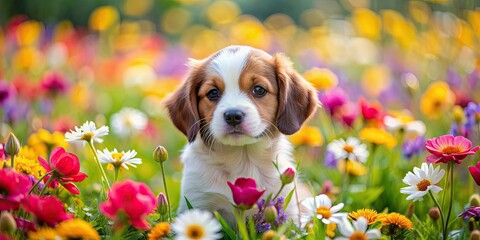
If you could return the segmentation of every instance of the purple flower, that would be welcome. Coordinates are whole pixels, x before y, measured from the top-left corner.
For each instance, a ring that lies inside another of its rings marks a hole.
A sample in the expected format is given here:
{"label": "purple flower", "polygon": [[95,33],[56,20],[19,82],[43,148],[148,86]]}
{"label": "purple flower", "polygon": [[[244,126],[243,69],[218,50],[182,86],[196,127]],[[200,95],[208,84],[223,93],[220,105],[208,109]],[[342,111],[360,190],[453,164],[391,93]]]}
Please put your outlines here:
{"label": "purple flower", "polygon": [[335,159],[335,155],[331,152],[330,151],[326,151],[325,154],[324,164],[326,167],[335,168],[337,165],[337,160]]}
{"label": "purple flower", "polygon": [[456,69],[449,67],[447,70],[447,81],[450,86],[457,89],[460,87],[462,80],[460,75]]}
{"label": "purple flower", "polygon": [[480,104],[477,104],[473,102],[469,102],[467,106],[464,111],[465,112],[466,122],[465,124],[467,129],[472,129],[474,125],[480,122]]}
{"label": "purple flower", "polygon": [[333,116],[337,112],[340,107],[347,103],[348,99],[348,96],[346,92],[341,88],[337,87],[329,91],[324,94],[319,96],[319,99],[324,106],[327,111]]}
{"label": "purple flower", "polygon": [[462,217],[467,220],[473,217],[474,218],[477,220],[480,218],[480,207],[476,206],[470,206],[470,207],[465,210],[465,211],[458,215],[458,217]]}
{"label": "purple flower", "polygon": [[8,101],[13,98],[13,97],[15,93],[15,88],[12,88],[14,87],[8,85],[5,81],[0,81],[0,106],[2,106]]}
{"label": "purple flower", "polygon": [[[258,213],[254,214],[253,219],[254,220],[257,232],[261,233],[277,227],[284,223],[287,219],[286,215],[283,209],[284,205],[284,198],[280,197],[276,199],[271,201],[267,204],[265,206],[265,199],[263,199],[257,202],[257,205],[259,209]],[[278,215],[276,220],[271,224],[267,222],[264,216],[264,212],[267,207],[270,207],[268,206],[273,206],[276,208]]]}
{"label": "purple flower", "polygon": [[423,136],[419,136],[419,137],[410,140],[406,140],[402,148],[403,148],[403,154],[407,159],[411,159],[414,155],[418,155],[422,152],[423,152],[425,145],[425,139]]}

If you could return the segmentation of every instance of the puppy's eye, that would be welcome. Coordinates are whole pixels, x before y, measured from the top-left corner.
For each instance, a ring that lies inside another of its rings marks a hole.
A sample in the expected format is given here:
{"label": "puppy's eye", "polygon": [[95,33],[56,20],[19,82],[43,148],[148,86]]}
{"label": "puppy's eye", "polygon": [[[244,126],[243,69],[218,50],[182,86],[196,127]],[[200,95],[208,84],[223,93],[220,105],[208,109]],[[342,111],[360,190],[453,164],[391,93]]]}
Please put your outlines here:
{"label": "puppy's eye", "polygon": [[261,97],[265,96],[267,92],[266,89],[260,86],[255,86],[252,91],[254,96],[257,97]]}
{"label": "puppy's eye", "polygon": [[217,89],[215,88],[211,90],[207,93],[207,98],[211,101],[217,101],[220,97],[220,91]]}

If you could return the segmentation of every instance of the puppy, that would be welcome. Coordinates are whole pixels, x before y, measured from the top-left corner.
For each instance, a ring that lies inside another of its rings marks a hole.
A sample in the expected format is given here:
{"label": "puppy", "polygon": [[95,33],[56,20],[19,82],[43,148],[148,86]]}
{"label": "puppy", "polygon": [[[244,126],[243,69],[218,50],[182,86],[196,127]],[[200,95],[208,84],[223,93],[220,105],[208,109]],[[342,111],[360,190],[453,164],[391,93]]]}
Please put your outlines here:
{"label": "puppy", "polygon": [[[290,60],[282,54],[272,56],[261,50],[245,46],[229,46],[202,60],[189,60],[190,72],[180,88],[166,99],[165,103],[171,119],[176,127],[188,138],[189,144],[185,146],[181,158],[184,165],[179,212],[187,210],[185,196],[195,208],[219,211],[230,222],[234,222],[232,211],[232,193],[226,181],[234,182],[239,176],[256,179],[258,189],[266,189],[265,197],[271,193],[275,194],[281,186],[279,175],[272,162],[277,161],[281,173],[289,167],[294,168],[294,162],[291,155],[292,147],[286,136],[297,132],[305,121],[315,112],[318,102],[314,88],[293,68]],[[286,211],[287,217],[297,220],[299,211],[297,202],[298,198],[293,197]],[[289,184],[279,196],[284,197],[294,188],[294,184]]]}

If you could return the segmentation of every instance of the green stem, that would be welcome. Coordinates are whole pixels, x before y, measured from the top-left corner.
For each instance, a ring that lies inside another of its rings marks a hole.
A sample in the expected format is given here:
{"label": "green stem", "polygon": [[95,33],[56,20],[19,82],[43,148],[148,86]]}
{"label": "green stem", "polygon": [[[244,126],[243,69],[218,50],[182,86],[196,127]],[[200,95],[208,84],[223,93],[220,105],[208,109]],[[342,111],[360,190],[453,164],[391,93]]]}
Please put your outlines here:
{"label": "green stem", "polygon": [[170,202],[167,186],[165,174],[163,163],[162,161],[160,164],[162,175],[163,183],[166,197],[167,201],[167,205],[168,213],[169,222],[173,221],[172,220]]}
{"label": "green stem", "polygon": [[374,184],[373,178],[374,176],[373,172],[374,168],[374,163],[376,150],[377,148],[377,144],[373,143],[372,147],[372,151],[370,156],[370,161],[368,162],[369,166],[369,171],[368,173],[369,175],[367,179],[367,188],[371,187],[372,184]]}
{"label": "green stem", "polygon": [[453,203],[454,188],[453,181],[453,164],[455,163],[449,163],[448,167],[448,171],[449,177],[448,175],[449,180],[448,180],[450,191],[450,195],[448,211],[446,218],[444,231],[443,236],[444,234],[444,239],[447,239],[448,229],[448,225],[452,209]]}
{"label": "green stem", "polygon": [[238,228],[243,240],[249,240],[249,237],[245,222],[245,210],[237,208],[235,212],[236,212],[235,216],[237,221]]}
{"label": "green stem", "polygon": [[54,180],[55,177],[52,175],[47,181],[44,187],[39,194],[39,196],[43,196],[43,195],[45,191],[53,180]]}
{"label": "green stem", "polygon": [[12,155],[11,158],[11,166],[14,170],[14,159],[15,155]]}
{"label": "green stem", "polygon": [[104,186],[107,190],[110,190],[110,185],[108,181],[107,177],[103,168],[100,162],[95,148],[92,140],[88,141],[87,141],[94,155],[94,158],[98,168],[100,169],[102,177],[102,182]]}
{"label": "green stem", "polygon": [[[282,184],[281,187],[277,193],[272,199],[276,199],[278,197],[285,186],[286,185]],[[269,203],[265,203],[265,207],[266,205],[267,204]]]}
{"label": "green stem", "polygon": [[116,182],[118,178],[120,166],[116,167],[118,166],[115,166],[114,173],[114,182]]}
{"label": "green stem", "polygon": [[[442,224],[442,233],[445,233],[445,226],[444,215],[442,209],[439,204],[435,197],[433,195],[431,191],[429,191],[429,193],[432,199],[439,210]],[[444,234],[444,239],[446,239],[446,237]]]}
{"label": "green stem", "polygon": [[348,192],[349,179],[348,164],[349,159],[345,159],[345,167],[344,172],[342,176],[342,189],[341,187],[342,195],[341,193],[342,198],[342,202],[345,203],[346,203]]}
{"label": "green stem", "polygon": [[56,170],[52,170],[44,174],[41,178],[37,180],[33,186],[31,188],[28,193],[29,196],[33,191],[44,178],[49,175],[51,174]]}

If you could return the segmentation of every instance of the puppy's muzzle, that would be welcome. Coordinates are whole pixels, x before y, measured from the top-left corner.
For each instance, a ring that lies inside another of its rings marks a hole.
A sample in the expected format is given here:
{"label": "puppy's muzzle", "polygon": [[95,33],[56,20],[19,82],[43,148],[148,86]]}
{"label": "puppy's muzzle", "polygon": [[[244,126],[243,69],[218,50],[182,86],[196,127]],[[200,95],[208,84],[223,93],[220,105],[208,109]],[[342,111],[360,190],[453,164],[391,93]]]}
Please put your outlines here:
{"label": "puppy's muzzle", "polygon": [[234,127],[241,124],[244,118],[244,113],[238,109],[230,109],[224,112],[224,119],[227,124]]}

